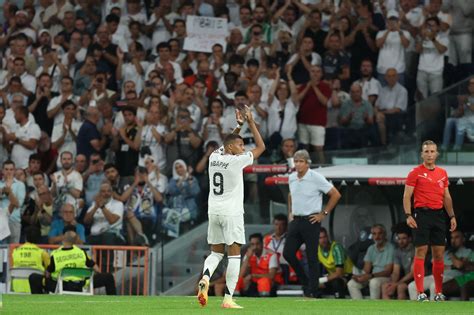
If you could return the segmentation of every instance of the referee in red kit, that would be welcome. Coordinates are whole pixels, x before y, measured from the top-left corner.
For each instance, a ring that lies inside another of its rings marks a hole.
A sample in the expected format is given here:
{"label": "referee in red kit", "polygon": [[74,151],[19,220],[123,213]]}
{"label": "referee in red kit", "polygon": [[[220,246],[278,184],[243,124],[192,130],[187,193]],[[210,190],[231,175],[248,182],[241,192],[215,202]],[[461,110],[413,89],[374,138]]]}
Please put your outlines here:
{"label": "referee in red kit", "polygon": [[[436,292],[435,301],[443,301],[445,298],[442,292],[442,288],[444,268],[444,255],[446,240],[446,212],[450,221],[450,231],[454,231],[458,225],[454,214],[452,200],[448,186],[449,184],[447,172],[443,169],[435,165],[436,159],[438,155],[437,146],[433,141],[428,140],[422,143],[421,154],[422,164],[412,170],[407,176],[403,198],[403,204],[407,223],[413,230],[415,250],[414,266],[413,269],[415,282],[418,293],[418,301],[428,301],[428,297],[424,292],[424,262],[428,250],[428,246],[431,246],[432,256],[432,271],[434,279]],[[414,194],[414,211],[412,214],[411,198]]]}

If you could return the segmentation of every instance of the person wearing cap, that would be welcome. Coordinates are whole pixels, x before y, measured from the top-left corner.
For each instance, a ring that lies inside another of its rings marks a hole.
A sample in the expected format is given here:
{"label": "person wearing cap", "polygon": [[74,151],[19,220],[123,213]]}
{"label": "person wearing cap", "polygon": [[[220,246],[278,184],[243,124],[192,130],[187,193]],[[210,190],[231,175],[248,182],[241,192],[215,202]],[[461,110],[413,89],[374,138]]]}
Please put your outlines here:
{"label": "person wearing cap", "polygon": [[18,10],[15,14],[15,25],[11,31],[10,36],[14,36],[19,34],[21,33],[25,34],[28,38],[29,44],[35,43],[36,41],[36,31],[30,27],[28,20],[28,12],[24,10]]}
{"label": "person wearing cap", "polygon": [[378,79],[383,85],[387,85],[384,77],[386,72],[390,68],[395,68],[395,69],[399,75],[399,81],[403,86],[404,82],[404,75],[406,66],[405,59],[405,49],[409,46],[411,38],[410,33],[407,31],[400,29],[399,15],[397,11],[391,9],[387,14],[387,29],[378,32],[376,38],[376,45],[379,49],[379,53],[377,65]]}
{"label": "person wearing cap", "polygon": [[[308,297],[319,297],[319,271],[318,248],[321,223],[329,214],[333,210],[341,196],[338,190],[323,176],[310,168],[311,161],[307,150],[298,150],[293,157],[296,171],[289,175],[289,185],[290,193],[288,197],[288,216],[290,221],[287,238],[283,254],[284,257],[295,271],[303,286],[304,295]],[[309,272],[309,278],[305,273],[299,261],[295,255],[303,243],[305,243],[308,260]],[[324,208],[322,204],[322,200],[323,194],[327,194],[330,198]]]}

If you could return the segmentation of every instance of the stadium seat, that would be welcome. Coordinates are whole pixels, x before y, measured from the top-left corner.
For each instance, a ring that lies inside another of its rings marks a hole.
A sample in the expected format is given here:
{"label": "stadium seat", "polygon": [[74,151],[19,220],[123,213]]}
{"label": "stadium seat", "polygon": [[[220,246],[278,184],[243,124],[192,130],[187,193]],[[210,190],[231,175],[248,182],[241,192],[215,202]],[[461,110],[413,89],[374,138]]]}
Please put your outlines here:
{"label": "stadium seat", "polygon": [[15,293],[22,294],[22,292],[15,292],[12,290],[12,286],[13,280],[24,280],[28,281],[28,279],[30,275],[35,273],[39,274],[43,274],[40,270],[33,268],[17,267],[19,268],[10,268],[8,275],[7,284],[7,293]]}
{"label": "stadium seat", "polygon": [[[59,275],[56,290],[56,294],[63,294],[86,295],[94,295],[93,280],[93,276],[94,272],[93,269],[83,268],[65,268],[61,270]],[[86,285],[84,286],[82,291],[69,291],[64,289],[63,282],[65,277],[76,277],[81,278],[86,281]]]}
{"label": "stadium seat", "polygon": [[273,219],[276,214],[283,214],[287,215],[288,213],[288,209],[287,204],[283,203],[275,202],[271,200],[270,199],[269,209],[270,213],[269,216],[270,220],[269,224],[273,224]]}

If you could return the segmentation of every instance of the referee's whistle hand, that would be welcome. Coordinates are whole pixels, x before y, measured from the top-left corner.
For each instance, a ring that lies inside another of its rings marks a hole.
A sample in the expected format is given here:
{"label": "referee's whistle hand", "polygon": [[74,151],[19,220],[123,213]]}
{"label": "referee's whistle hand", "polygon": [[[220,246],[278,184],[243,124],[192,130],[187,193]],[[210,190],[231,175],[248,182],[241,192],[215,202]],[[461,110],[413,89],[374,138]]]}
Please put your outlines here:
{"label": "referee's whistle hand", "polygon": [[417,228],[417,224],[415,220],[412,216],[409,216],[406,221],[407,225],[411,228],[415,229]]}

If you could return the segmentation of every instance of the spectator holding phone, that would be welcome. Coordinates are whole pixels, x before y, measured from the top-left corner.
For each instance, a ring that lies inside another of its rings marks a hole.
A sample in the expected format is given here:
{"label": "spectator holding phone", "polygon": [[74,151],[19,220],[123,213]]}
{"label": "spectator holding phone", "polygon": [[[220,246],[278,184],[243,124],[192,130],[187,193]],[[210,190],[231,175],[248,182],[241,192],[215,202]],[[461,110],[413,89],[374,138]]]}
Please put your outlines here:
{"label": "spectator holding phone", "polygon": [[448,48],[449,42],[449,38],[440,32],[440,21],[438,17],[429,17],[425,22],[421,29],[420,36],[417,40],[415,49],[420,55],[420,59],[418,67],[417,82],[417,87],[423,98],[426,98],[430,95],[442,90],[443,86],[444,55]]}
{"label": "spectator holding phone", "polygon": [[376,45],[379,49],[379,53],[377,65],[378,78],[382,85],[387,85],[384,77],[387,70],[391,68],[395,69],[399,75],[399,81],[403,86],[404,82],[404,76],[406,64],[405,63],[405,50],[409,45],[411,37],[409,32],[400,29],[399,14],[396,10],[390,10],[387,14],[387,29],[378,32],[376,38]]}

